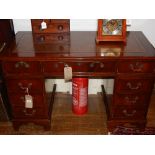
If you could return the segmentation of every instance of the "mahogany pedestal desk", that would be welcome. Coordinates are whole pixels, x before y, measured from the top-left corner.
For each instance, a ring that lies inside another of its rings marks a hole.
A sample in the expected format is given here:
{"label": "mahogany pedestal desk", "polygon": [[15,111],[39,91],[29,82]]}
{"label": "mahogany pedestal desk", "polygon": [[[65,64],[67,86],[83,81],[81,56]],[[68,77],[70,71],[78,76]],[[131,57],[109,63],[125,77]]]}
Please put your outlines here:
{"label": "mahogany pedestal desk", "polygon": [[[107,114],[107,126],[110,132],[118,125],[130,125],[142,128],[145,127],[148,108],[150,101],[150,97],[153,89],[155,76],[155,50],[143,34],[142,32],[127,32],[127,41],[125,45],[121,43],[105,43],[101,45],[96,45],[95,39],[96,37],[96,32],[70,32],[70,42],[56,43],[52,44],[46,43],[42,40],[38,43],[35,42],[33,38],[32,32],[17,32],[15,39],[8,48],[4,49],[0,54],[0,59],[9,99],[12,109],[12,120],[15,129],[18,129],[21,124],[32,122],[38,124],[43,125],[45,129],[50,129],[51,119],[52,104],[47,103],[44,80],[47,78],[64,78],[64,66],[71,66],[72,68],[74,77],[103,78],[110,78],[114,79],[114,85],[113,94],[107,95],[102,84],[103,96]],[[33,108],[25,108],[25,103],[24,98],[26,89],[28,89],[33,98]],[[53,89],[53,94],[51,98],[51,103],[53,103],[55,87]]]}

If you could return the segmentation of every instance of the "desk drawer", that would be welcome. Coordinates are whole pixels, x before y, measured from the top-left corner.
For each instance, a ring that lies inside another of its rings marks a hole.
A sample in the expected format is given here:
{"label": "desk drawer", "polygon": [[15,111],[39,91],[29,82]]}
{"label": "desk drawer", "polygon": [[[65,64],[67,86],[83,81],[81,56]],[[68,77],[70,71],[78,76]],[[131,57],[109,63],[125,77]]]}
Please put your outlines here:
{"label": "desk drawer", "polygon": [[[25,95],[23,94],[12,94],[12,92],[9,96],[10,102],[12,106],[21,107],[25,107]],[[33,107],[36,108],[41,107],[45,107],[44,98],[43,99],[43,94],[34,94],[32,95],[33,101]]]}
{"label": "desk drawer", "polygon": [[75,72],[102,72],[100,73],[109,72],[115,72],[115,61],[104,61],[106,62],[102,61],[86,62],[69,62],[65,61],[67,62],[47,62],[43,63],[43,69],[45,73],[50,73],[48,72],[55,74],[55,73],[59,73],[63,74],[64,70],[65,65],[66,66],[68,66],[72,67],[72,71]]}
{"label": "desk drawer", "polygon": [[132,119],[145,118],[146,116],[146,110],[134,107],[128,108],[125,106],[119,107],[121,106],[116,106],[113,110],[112,114],[111,112],[113,119]]}
{"label": "desk drawer", "polygon": [[44,84],[44,80],[38,79],[8,79],[7,82],[7,87],[9,92],[16,93],[24,93],[25,95],[26,91],[26,88],[28,88],[30,94],[33,93],[40,93],[44,92],[45,89],[44,86],[45,88]]}
{"label": "desk drawer", "polygon": [[58,43],[69,42],[70,38],[69,40],[69,35],[64,33],[58,33],[56,34],[34,34],[33,37],[35,42],[38,43]]}
{"label": "desk drawer", "polygon": [[33,118],[39,119],[39,118],[43,119],[44,118],[48,118],[48,112],[46,108],[31,108],[17,107],[13,107],[13,117],[19,119],[23,119],[21,118],[25,119],[28,118],[26,119],[30,118],[35,119]]}
{"label": "desk drawer", "polygon": [[114,97],[114,103],[115,105],[124,106],[130,107],[131,106],[142,107],[146,106],[149,102],[149,96],[146,94],[122,94],[124,95],[120,94],[115,94]]}
{"label": "desk drawer", "polygon": [[38,25],[37,23],[32,25],[33,34],[34,33],[60,33],[69,32],[70,30],[70,25],[69,24],[64,22],[65,23],[51,23],[53,22],[49,23],[49,25],[47,22],[47,28],[45,29],[41,29],[41,24],[39,23]]}
{"label": "desk drawer", "polygon": [[19,73],[26,74],[24,73],[28,74],[32,74],[32,73],[34,74],[41,73],[41,66],[39,62],[35,62],[19,61],[6,61],[8,62],[3,62],[3,69],[6,74],[15,74]]}
{"label": "desk drawer", "polygon": [[121,78],[123,79],[119,79],[115,82],[115,86],[117,93],[139,93],[144,92],[149,93],[151,91],[153,84],[153,80],[149,79],[125,79]]}
{"label": "desk drawer", "polygon": [[149,73],[154,72],[154,67],[155,63],[154,62],[138,61],[130,61],[126,60],[128,61],[122,61],[118,63],[118,72],[121,73]]}

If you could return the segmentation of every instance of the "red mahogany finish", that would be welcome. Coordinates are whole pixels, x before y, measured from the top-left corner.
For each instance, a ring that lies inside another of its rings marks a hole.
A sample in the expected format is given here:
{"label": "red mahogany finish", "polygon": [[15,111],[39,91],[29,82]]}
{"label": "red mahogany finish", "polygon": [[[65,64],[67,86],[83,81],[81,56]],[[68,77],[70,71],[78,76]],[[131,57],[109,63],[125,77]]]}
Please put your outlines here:
{"label": "red mahogany finish", "polygon": [[[63,73],[64,66],[71,66],[73,70],[73,76],[76,77],[103,78],[114,78],[114,91],[110,98],[105,94],[103,85],[102,87],[104,94],[104,98],[107,114],[107,125],[110,132],[116,125],[132,125],[140,127],[145,127],[146,117],[154,83],[155,75],[155,50],[143,34],[142,32],[127,32],[127,40],[125,45],[119,42],[117,43],[105,43],[101,45],[96,44],[95,40],[96,36],[96,32],[73,32],[71,31],[69,35],[69,42],[52,41],[52,39],[48,42],[34,40],[32,32],[17,32],[15,39],[8,48],[4,49],[0,54],[0,58],[4,76],[7,87],[9,99],[12,106],[13,123],[16,130],[22,124],[30,122],[42,125],[48,130],[50,127],[50,121],[52,106],[47,102],[44,83],[44,79],[49,77],[64,78]],[[34,99],[34,106],[31,110],[24,107],[23,98],[25,91],[21,88],[28,87],[30,92]],[[54,98],[54,94],[53,92],[51,99],[53,102]],[[55,86],[53,90],[55,91]]]}

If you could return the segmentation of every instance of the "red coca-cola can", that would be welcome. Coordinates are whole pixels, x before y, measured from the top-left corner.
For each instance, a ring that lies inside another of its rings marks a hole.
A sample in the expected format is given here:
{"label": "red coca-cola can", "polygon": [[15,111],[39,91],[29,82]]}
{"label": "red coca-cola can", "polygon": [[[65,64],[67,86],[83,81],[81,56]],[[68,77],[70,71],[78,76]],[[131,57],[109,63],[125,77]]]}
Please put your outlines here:
{"label": "red coca-cola can", "polygon": [[72,109],[73,113],[78,114],[76,115],[81,115],[86,113],[88,109],[88,78],[73,78],[72,81]]}

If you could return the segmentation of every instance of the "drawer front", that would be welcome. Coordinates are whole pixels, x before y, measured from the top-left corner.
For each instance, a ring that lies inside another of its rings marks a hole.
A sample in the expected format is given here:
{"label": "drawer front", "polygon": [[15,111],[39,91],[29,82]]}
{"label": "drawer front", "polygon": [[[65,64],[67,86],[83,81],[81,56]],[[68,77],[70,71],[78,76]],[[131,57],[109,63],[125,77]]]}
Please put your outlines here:
{"label": "drawer front", "polygon": [[75,72],[97,72],[101,73],[108,72],[115,72],[115,62],[111,61],[113,62],[106,62],[98,61],[100,62],[96,61],[98,62],[49,62],[43,63],[43,69],[45,73],[48,72],[46,73],[50,72],[54,74],[58,73],[63,74],[64,70],[65,65],[66,66],[68,66],[72,67],[72,71]]}
{"label": "drawer front", "polygon": [[6,61],[8,62],[3,62],[3,69],[6,74],[8,74],[6,73],[10,74],[23,73],[21,74],[26,73],[30,74],[32,73],[34,74],[41,73],[41,66],[39,62],[34,62],[18,61]]}
{"label": "drawer front", "polygon": [[119,93],[134,93],[138,92],[136,93],[144,92],[149,93],[151,91],[153,84],[153,80],[149,79],[118,79],[115,84],[116,91]]}
{"label": "drawer front", "polygon": [[154,72],[154,64],[155,66],[154,62],[137,61],[121,61],[123,62],[119,62],[118,65],[118,72],[121,73],[149,73]]}
{"label": "drawer front", "polygon": [[146,106],[149,102],[149,96],[145,94],[122,94],[124,95],[120,94],[115,94],[114,97],[114,103],[115,105],[124,106],[130,107],[131,106],[141,107],[142,108]]}
{"label": "drawer front", "polygon": [[114,120],[115,118],[118,119],[135,119],[142,118],[146,118],[146,110],[134,107],[128,108],[125,106],[119,107],[121,106],[115,106],[111,113]]}
{"label": "drawer front", "polygon": [[[69,24],[70,22],[70,20],[68,19],[44,19],[44,22],[48,23],[46,24],[48,25],[54,23],[65,23]],[[41,25],[41,24],[43,21],[43,19],[32,19],[31,21],[32,25]]]}
{"label": "drawer front", "polygon": [[49,23],[51,24],[47,24],[47,28],[45,29],[41,29],[41,24],[34,24],[32,27],[33,33],[60,33],[69,32],[70,30],[70,25],[67,23]]}
{"label": "drawer front", "polygon": [[69,42],[70,38],[69,40],[69,35],[67,34],[58,33],[56,34],[34,34],[33,37],[35,42],[38,43],[58,43]]}
{"label": "drawer front", "polygon": [[[10,102],[12,106],[21,107],[25,107],[25,95],[23,94],[10,94],[9,96]],[[33,101],[33,107],[36,108],[41,107],[45,107],[44,98],[43,99],[43,94],[34,94],[32,95]]]}
{"label": "drawer front", "polygon": [[46,108],[31,108],[17,107],[13,107],[13,111],[12,111],[13,113],[13,117],[17,119],[26,119],[26,118],[28,119],[32,118],[32,119],[36,118],[37,119],[42,118],[40,119],[47,118],[48,118],[48,112]]}
{"label": "drawer front", "polygon": [[14,93],[24,93],[25,95],[27,87],[28,89],[28,90],[30,94],[33,93],[43,93],[45,89],[44,86],[45,88],[44,84],[44,80],[38,79],[8,79],[7,82],[7,87],[9,92]]}

